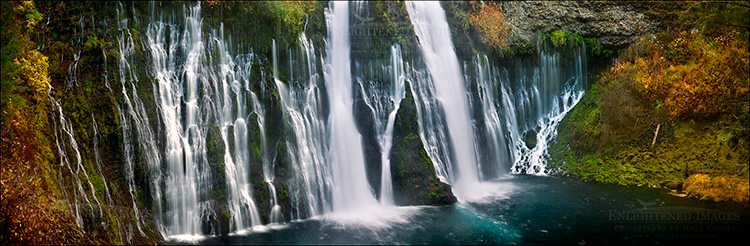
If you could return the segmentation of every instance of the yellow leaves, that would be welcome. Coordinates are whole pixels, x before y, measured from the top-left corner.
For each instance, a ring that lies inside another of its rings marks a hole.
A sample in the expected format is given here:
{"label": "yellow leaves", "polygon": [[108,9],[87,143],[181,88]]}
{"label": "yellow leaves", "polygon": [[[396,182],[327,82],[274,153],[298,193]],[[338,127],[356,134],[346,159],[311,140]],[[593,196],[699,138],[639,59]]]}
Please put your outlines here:
{"label": "yellow leaves", "polygon": [[26,56],[14,60],[14,64],[20,65],[21,71],[19,77],[26,82],[32,91],[35,99],[39,100],[43,100],[47,91],[49,82],[48,71],[49,66],[48,61],[48,57],[36,50],[32,50],[27,52]]}
{"label": "yellow leaves", "polygon": [[30,1],[22,1],[14,8],[15,12],[22,14],[27,23],[26,25],[27,29],[32,29],[38,22],[42,20],[42,14],[37,10],[35,8],[34,2],[29,0]]}
{"label": "yellow leaves", "polygon": [[505,21],[505,17],[500,11],[498,6],[491,4],[485,4],[483,8],[478,12],[470,15],[468,19],[478,33],[482,43],[499,50],[503,48],[507,45],[507,38],[510,32],[510,28]]}
{"label": "yellow leaves", "polygon": [[26,1],[20,1],[20,5],[16,6],[15,10],[21,12],[25,12],[31,10],[35,8],[33,1],[28,0]]}
{"label": "yellow leaves", "polygon": [[[704,39],[693,34],[681,34],[675,37],[663,48],[651,50],[635,58],[632,63],[624,62],[610,70],[625,77],[628,71],[635,73],[634,79],[640,87],[638,91],[651,100],[665,102],[668,114],[674,117],[707,117],[731,111],[736,102],[747,98],[747,93],[750,89],[747,82],[750,68],[747,61],[747,45],[735,40],[726,40],[730,36],[714,38],[718,42],[725,42],[728,46],[722,47],[708,44]],[[656,46],[660,43],[657,39]]]}
{"label": "yellow leaves", "polygon": [[749,185],[747,180],[740,180],[736,178],[726,177],[712,177],[706,174],[695,174],[688,177],[683,186],[690,197],[695,197],[704,200],[712,200],[717,202],[724,201],[732,201],[740,203],[747,203],[750,198],[748,195],[748,189]]}

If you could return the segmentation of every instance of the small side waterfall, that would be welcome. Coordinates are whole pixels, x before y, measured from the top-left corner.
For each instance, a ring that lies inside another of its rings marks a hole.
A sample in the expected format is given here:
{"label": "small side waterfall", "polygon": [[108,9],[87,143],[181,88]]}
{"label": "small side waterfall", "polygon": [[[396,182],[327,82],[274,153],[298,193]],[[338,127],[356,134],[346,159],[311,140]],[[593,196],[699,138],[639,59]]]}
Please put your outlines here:
{"label": "small side waterfall", "polygon": [[[586,52],[584,44],[572,48],[572,58],[566,58],[557,53],[548,53],[540,49],[538,57],[520,61],[516,64],[509,64],[506,68],[492,64],[487,56],[477,55],[470,63],[474,67],[478,101],[472,105],[482,112],[480,127],[475,127],[477,141],[487,142],[476,152],[484,164],[491,165],[484,168],[485,175],[492,174],[487,178],[492,178],[510,171],[510,173],[546,174],[547,145],[556,137],[556,128],[567,112],[573,108],[583,95],[586,85]],[[534,146],[527,146],[527,140],[535,142]]]}
{"label": "small side waterfall", "polygon": [[384,65],[380,68],[383,74],[391,75],[387,78],[380,78],[387,81],[365,81],[358,78],[359,87],[365,103],[372,112],[373,112],[376,136],[381,153],[381,187],[380,202],[382,205],[391,206],[394,204],[390,165],[390,156],[393,138],[393,132],[396,114],[399,108],[401,99],[405,96],[405,79],[404,62],[402,58],[401,48],[398,44],[390,47],[391,54],[388,66]]}
{"label": "small side waterfall", "polygon": [[[269,157],[267,139],[264,128],[265,126],[265,111],[261,105],[256,95],[252,93],[253,106],[254,104],[253,111],[257,116],[258,124],[260,128],[260,138],[263,151],[262,152],[263,162],[262,166],[263,170],[263,175],[270,191],[272,199],[269,201],[271,208],[269,216],[269,223],[279,223],[283,221],[283,216],[281,212],[281,208],[278,203],[276,192],[276,188],[274,185],[275,176],[273,163],[275,162]],[[272,40],[273,64],[274,64],[273,71],[273,76],[275,81],[279,79],[277,59],[277,52],[275,40]]]}
{"label": "small side waterfall", "polygon": [[[503,110],[506,116],[506,123],[512,139],[510,144],[514,157],[511,173],[546,174],[546,160],[548,143],[557,136],[557,127],[567,112],[571,110],[583,96],[587,85],[586,52],[585,43],[573,48],[573,59],[564,59],[560,53],[547,53],[542,48],[538,50],[540,63],[538,68],[532,68],[531,74],[523,68],[517,66],[515,79],[521,81],[506,83],[501,89],[505,100],[503,104]],[[524,140],[530,132],[536,132],[536,146],[527,146]],[[504,73],[504,81],[510,81],[514,80]]]}
{"label": "small side waterfall", "polygon": [[[89,211],[93,214],[95,210],[83,186],[83,181],[79,175],[82,173],[90,188],[91,195],[95,201],[101,215],[101,204],[96,197],[94,187],[90,180],[82,159],[78,144],[75,138],[72,124],[64,114],[60,102],[51,95],[52,86],[48,84],[48,96],[52,105],[52,112],[56,116],[53,122],[56,146],[60,160],[60,169],[65,168],[70,175],[70,182],[77,188],[72,189],[73,193],[69,196],[64,189],[60,189],[65,197],[74,201],[67,203],[71,206],[76,224],[83,229],[83,215],[80,206],[87,205]],[[58,170],[59,177],[58,178],[59,182],[65,182],[66,178],[63,176],[64,170]],[[75,164],[71,159],[68,154],[70,150],[74,156]],[[60,187],[66,186],[61,183]]]}
{"label": "small side waterfall", "polygon": [[73,43],[73,46],[77,48],[72,54],[73,58],[73,62],[69,65],[67,74],[66,79],[66,90],[69,90],[73,87],[79,86],[78,81],[78,66],[80,59],[82,50],[82,46],[84,43],[85,38],[84,35],[84,15],[81,15],[79,19],[80,29],[75,28],[74,31],[77,38]]}
{"label": "small side waterfall", "polygon": [[[104,174],[102,170],[103,163],[101,155],[99,150],[100,146],[99,139],[99,128],[93,113],[91,114],[92,120],[92,124],[93,136],[92,134],[93,141],[94,159],[99,177],[101,177],[105,190],[105,196],[107,204],[111,213],[113,212],[112,209],[115,204],[114,200],[112,198],[108,183]],[[123,234],[120,222],[119,216],[114,216],[116,223],[116,228],[120,237],[120,241],[124,242],[122,235]]]}

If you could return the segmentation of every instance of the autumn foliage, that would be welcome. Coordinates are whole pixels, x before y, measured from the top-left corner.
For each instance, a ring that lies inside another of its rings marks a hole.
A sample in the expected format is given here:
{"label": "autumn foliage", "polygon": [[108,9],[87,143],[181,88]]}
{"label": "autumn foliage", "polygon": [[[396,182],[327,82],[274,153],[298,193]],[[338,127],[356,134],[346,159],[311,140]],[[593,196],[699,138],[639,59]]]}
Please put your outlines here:
{"label": "autumn foliage", "polygon": [[52,154],[47,114],[49,107],[49,100],[46,95],[49,86],[48,69],[48,58],[38,51],[28,37],[28,33],[42,17],[31,1],[16,2],[4,1],[2,5],[2,92],[0,127],[0,191],[0,242],[13,245],[22,244],[90,244],[87,238],[74,222],[64,200],[56,199],[50,187],[48,178],[53,177],[51,167],[54,158]]}
{"label": "autumn foliage", "polygon": [[746,203],[750,201],[750,196],[748,182],[747,180],[741,180],[730,177],[712,177],[706,174],[695,174],[688,177],[683,186],[689,196],[705,200],[720,201],[732,201],[740,203]]}
{"label": "autumn foliage", "polygon": [[625,58],[633,54],[638,56],[615,66],[612,71],[616,73],[636,72],[635,80],[639,86],[639,91],[650,99],[664,104],[668,110],[670,116],[682,118],[708,118],[720,115],[733,113],[737,104],[748,100],[749,86],[748,71],[750,71],[747,42],[741,38],[737,38],[738,32],[731,32],[717,37],[712,40],[695,33],[682,33],[667,35],[661,35],[655,40],[642,40],[641,48],[637,45],[626,52]]}
{"label": "autumn foliage", "polygon": [[510,32],[510,29],[508,25],[505,21],[505,17],[501,12],[498,6],[490,4],[485,4],[479,11],[473,14],[468,17],[469,21],[477,32],[481,42],[495,49],[500,50],[507,46],[507,38]]}

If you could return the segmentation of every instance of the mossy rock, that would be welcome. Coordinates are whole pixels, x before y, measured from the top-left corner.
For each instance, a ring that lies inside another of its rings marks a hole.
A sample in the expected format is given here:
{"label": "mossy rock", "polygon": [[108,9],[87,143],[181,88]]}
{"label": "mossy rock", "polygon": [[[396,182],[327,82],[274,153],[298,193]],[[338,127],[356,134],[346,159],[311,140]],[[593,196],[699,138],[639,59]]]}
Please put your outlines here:
{"label": "mossy rock", "polygon": [[391,171],[393,186],[394,201],[396,205],[446,205],[455,203],[457,200],[448,184],[443,183],[438,179],[432,162],[425,150],[419,135],[416,107],[414,100],[409,88],[406,88],[407,95],[401,102],[395,119],[393,145],[391,155]]}

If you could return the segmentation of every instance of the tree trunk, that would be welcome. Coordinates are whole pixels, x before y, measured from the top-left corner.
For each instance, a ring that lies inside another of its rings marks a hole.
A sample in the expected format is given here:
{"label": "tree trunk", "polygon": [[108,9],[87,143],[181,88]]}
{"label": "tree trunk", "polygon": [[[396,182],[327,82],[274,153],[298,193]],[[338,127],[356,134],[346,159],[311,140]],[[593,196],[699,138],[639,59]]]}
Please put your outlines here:
{"label": "tree trunk", "polygon": [[651,146],[651,148],[653,148],[655,144],[658,134],[658,133],[660,129],[660,124],[658,124],[655,133]]}

